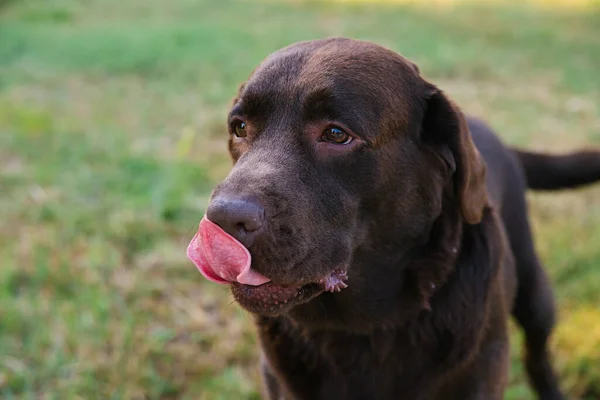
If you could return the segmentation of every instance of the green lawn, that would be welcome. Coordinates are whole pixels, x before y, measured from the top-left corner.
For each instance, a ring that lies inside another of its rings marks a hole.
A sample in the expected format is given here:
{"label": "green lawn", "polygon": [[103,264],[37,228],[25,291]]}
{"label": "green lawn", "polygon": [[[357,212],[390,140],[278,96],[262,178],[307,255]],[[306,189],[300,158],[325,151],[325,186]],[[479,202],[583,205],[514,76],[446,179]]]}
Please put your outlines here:
{"label": "green lawn", "polygon": [[[467,110],[488,120],[509,143],[555,151],[600,144],[600,9],[586,6],[567,8],[522,1],[509,5],[415,5],[379,2],[286,2],[170,0],[0,0],[0,397],[6,399],[254,399],[260,397],[252,319],[234,303],[226,288],[205,282],[185,256],[185,249],[201,216],[212,185],[227,174],[230,164],[226,155],[224,120],[228,104],[239,85],[265,55],[294,41],[336,35],[368,39],[399,51],[419,64],[424,74],[445,89]],[[562,320],[552,343],[563,384],[573,399],[600,399],[600,189],[599,185],[570,193],[530,195],[538,247],[555,284]],[[509,399],[531,399],[519,358],[519,334],[515,334]]]}

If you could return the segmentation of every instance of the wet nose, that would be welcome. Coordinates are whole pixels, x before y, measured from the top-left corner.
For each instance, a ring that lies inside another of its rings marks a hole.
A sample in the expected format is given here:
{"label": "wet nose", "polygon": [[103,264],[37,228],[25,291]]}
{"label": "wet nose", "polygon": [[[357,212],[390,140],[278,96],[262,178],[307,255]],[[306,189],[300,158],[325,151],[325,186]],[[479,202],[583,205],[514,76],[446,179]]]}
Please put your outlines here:
{"label": "wet nose", "polygon": [[265,212],[264,208],[258,201],[249,198],[221,196],[213,199],[209,205],[206,214],[208,219],[218,225],[226,232],[235,238],[247,248],[251,246],[263,225],[265,217]]}

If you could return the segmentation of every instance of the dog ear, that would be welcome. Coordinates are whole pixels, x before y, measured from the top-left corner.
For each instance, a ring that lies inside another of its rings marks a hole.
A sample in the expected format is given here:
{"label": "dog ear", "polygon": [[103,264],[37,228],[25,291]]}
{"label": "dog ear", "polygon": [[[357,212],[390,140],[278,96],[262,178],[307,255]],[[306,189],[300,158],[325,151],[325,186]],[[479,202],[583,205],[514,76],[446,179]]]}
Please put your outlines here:
{"label": "dog ear", "polygon": [[485,179],[486,173],[485,165],[481,156],[474,144],[463,114],[460,110],[443,92],[433,85],[429,85],[430,89],[427,100],[425,113],[421,129],[421,136],[422,140],[433,147],[439,157],[445,161],[450,170],[454,170],[454,192],[459,204],[462,215],[466,222],[470,224],[475,224],[481,221],[484,209],[488,203]]}

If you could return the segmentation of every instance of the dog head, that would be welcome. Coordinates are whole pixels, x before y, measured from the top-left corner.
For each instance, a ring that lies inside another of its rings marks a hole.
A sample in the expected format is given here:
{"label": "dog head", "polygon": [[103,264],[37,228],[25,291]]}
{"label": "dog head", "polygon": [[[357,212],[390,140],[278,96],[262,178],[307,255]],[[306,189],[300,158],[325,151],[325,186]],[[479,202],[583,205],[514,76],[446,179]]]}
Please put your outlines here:
{"label": "dog head", "polygon": [[236,278],[239,269],[229,277],[235,298],[246,309],[260,315],[287,313],[298,319],[315,321],[322,317],[335,320],[338,308],[350,308],[366,318],[377,316],[377,303],[392,298],[399,299],[405,285],[405,267],[431,239],[433,226],[445,210],[451,209],[465,224],[479,223],[486,201],[484,164],[472,141],[462,113],[439,89],[422,78],[417,67],[399,54],[368,42],[339,38],[296,43],[267,57],[241,87],[228,116],[229,148],[234,164],[229,176],[215,188],[205,217],[250,252],[242,263],[255,279],[246,281]]}

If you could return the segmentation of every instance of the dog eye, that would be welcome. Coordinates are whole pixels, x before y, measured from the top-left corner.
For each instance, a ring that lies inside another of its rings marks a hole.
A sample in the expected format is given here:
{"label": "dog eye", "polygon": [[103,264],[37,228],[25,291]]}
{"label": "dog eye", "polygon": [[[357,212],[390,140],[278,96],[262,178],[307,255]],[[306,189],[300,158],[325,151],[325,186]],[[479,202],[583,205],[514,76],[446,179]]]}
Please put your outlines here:
{"label": "dog eye", "polygon": [[330,142],[336,144],[346,145],[352,142],[354,138],[341,129],[336,127],[330,127],[325,130],[322,135],[322,140]]}
{"label": "dog eye", "polygon": [[245,137],[247,136],[246,127],[246,123],[242,122],[243,121],[238,121],[233,124],[233,132],[236,137]]}

